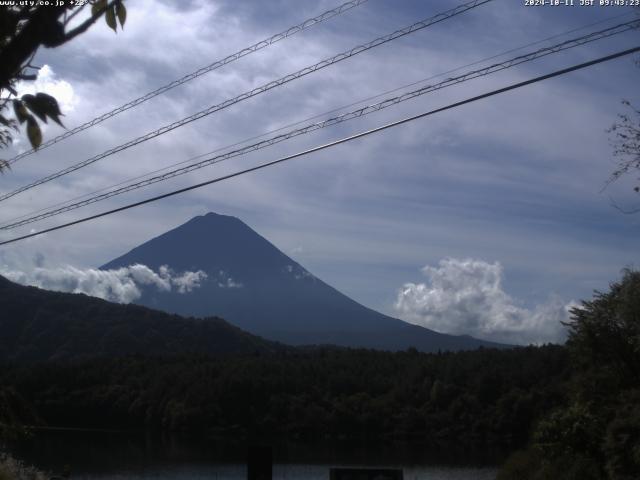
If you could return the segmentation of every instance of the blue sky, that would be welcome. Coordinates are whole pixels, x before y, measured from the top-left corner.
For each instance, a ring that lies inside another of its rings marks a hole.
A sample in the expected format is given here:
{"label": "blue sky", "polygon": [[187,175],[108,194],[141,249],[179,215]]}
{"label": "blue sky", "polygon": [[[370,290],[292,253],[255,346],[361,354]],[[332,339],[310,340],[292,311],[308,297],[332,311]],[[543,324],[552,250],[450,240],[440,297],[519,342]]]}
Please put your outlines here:
{"label": "blue sky", "polygon": [[[637,205],[629,178],[600,191],[615,165],[607,131],[623,111],[622,98],[640,104],[637,86],[640,70],[630,56],[437,115],[283,165],[114,216],[3,248],[3,270],[27,272],[37,268],[91,269],[194,216],[212,211],[239,217],[320,278],[369,307],[439,330],[496,339],[515,338],[522,343],[563,339],[556,325],[571,303],[591,296],[592,289],[606,289],[623,267],[637,265],[640,215],[623,215],[612,207],[610,197],[623,206]],[[483,6],[242,103],[4,202],[2,219],[15,217],[323,112],[597,21],[602,23],[499,58],[503,59],[635,18],[625,7],[525,7],[524,1],[496,0]],[[330,1],[187,1],[130,1],[126,28],[115,35],[103,23],[62,48],[40,51],[35,62],[47,66],[37,86],[57,95],[63,106],[66,126],[73,127],[155,88],[338,4]],[[5,192],[185,116],[356,45],[460,4],[452,1],[370,1],[354,10],[216,71],[16,164],[12,172],[0,178]],[[640,35],[636,30],[447,89],[357,120],[324,130],[100,204],[1,235],[6,238],[147,197],[288,154],[537,75],[640,44]],[[25,148],[24,141],[4,154],[7,158]],[[45,131],[45,139],[62,132],[54,125]]]}

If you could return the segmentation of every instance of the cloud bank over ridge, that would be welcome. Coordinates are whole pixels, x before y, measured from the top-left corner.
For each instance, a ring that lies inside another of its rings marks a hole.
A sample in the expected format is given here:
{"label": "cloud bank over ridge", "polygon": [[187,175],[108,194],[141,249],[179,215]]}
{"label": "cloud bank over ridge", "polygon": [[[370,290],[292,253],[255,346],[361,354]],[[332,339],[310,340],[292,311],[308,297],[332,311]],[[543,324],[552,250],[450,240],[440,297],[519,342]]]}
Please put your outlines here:
{"label": "cloud bank over ridge", "polygon": [[569,310],[575,304],[563,302],[560,298],[552,296],[545,302],[530,309],[522,307],[502,289],[503,266],[498,262],[490,263],[475,259],[444,258],[435,266],[425,266],[421,272],[428,278],[425,283],[406,283],[398,292],[394,306],[399,316],[409,322],[444,333],[455,334],[466,334],[484,339],[508,343],[522,344],[561,343],[566,339],[566,328],[560,323],[569,319]]}
{"label": "cloud bank over ridge", "polygon": [[189,271],[178,274],[174,272],[167,266],[161,266],[157,273],[145,265],[137,264],[128,267],[111,270],[101,270],[92,268],[82,269],[67,265],[54,268],[37,267],[27,271],[7,269],[7,266],[0,270],[0,274],[15,282],[25,285],[34,286],[49,290],[73,293],[82,293],[118,303],[129,303],[139,299],[142,293],[141,287],[154,287],[160,291],[168,292],[174,290],[182,294],[187,293],[201,286],[202,282],[207,278],[207,274],[201,270],[193,272]]}

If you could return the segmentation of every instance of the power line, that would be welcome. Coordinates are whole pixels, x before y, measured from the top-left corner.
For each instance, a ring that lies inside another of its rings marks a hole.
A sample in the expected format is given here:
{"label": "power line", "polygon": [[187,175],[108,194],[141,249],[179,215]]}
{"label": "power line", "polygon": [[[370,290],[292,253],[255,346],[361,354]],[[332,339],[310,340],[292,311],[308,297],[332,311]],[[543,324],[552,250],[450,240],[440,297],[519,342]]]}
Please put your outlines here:
{"label": "power line", "polygon": [[640,20],[628,22],[544,48],[495,64],[476,70],[471,71],[459,76],[447,79],[437,84],[424,86],[420,88],[340,115],[326,120],[308,125],[256,143],[203,160],[199,162],[130,184],[59,208],[52,208],[43,213],[13,222],[8,222],[0,226],[0,230],[8,230],[64,213],[178,176],[195,170],[274,145],[292,138],[376,112],[428,93],[516,66],[561,51],[613,36],[640,27]]}
{"label": "power line", "polygon": [[432,110],[353,135],[262,164],[180,189],[104,212],[52,227],[8,240],[0,242],[0,246],[16,242],[106,216],[160,200],[183,193],[269,167],[322,150],[376,133],[394,127],[483,99],[500,94],[555,77],[634,53],[640,51],[640,46],[629,49],[540,76],[479,95],[436,109]]}
{"label": "power line", "polygon": [[7,161],[11,165],[21,159],[46,148],[117,115],[141,104],[178,86],[190,81],[250,54],[256,52],[282,40],[339,15],[368,1],[369,0],[351,0],[333,9],[327,11],[318,16],[306,20],[281,32],[210,64],[169,83],[157,89],[116,108],[68,131],[42,144],[38,150],[32,149],[22,153]]}
{"label": "power line", "polygon": [[340,111],[405,89],[446,75],[502,57],[508,54],[523,50],[529,47],[541,44],[582,30],[609,22],[613,20],[634,15],[634,12],[626,12],[593,22],[519,46],[467,64],[461,65],[452,69],[388,90],[379,93],[332,109],[276,128],[215,149],[140,175],[135,176],[99,189],[79,195],[70,199],[17,216],[0,223],[0,230],[15,222],[33,216],[42,212],[74,202],[126,184],[130,182],[144,178],[196,160],[267,136],[284,130]]}
{"label": "power line", "polygon": [[407,84],[359,100],[282,126],[242,140],[215,149],[166,166],[122,181],[72,198],[10,219],[0,223],[0,230],[18,221],[53,208],[62,206],[81,199],[92,196],[110,189],[124,185],[130,182],[144,178],[196,160],[267,136],[284,130],[340,111],[405,89],[455,72],[499,58],[508,54],[523,50],[526,48],[544,43],[548,41],[623,17],[633,15],[633,12],[625,12],[557,34],[519,46],[485,58]]}
{"label": "power line", "polygon": [[381,45],[418,31],[435,24],[456,16],[493,0],[475,0],[438,14],[399,30],[373,40],[365,44],[358,46],[278,79],[246,92],[238,96],[213,106],[165,126],[83,161],[40,179],[6,194],[0,195],[0,201],[3,201],[25,191],[80,169],[121,151],[149,140],[235,104],[307,75]]}

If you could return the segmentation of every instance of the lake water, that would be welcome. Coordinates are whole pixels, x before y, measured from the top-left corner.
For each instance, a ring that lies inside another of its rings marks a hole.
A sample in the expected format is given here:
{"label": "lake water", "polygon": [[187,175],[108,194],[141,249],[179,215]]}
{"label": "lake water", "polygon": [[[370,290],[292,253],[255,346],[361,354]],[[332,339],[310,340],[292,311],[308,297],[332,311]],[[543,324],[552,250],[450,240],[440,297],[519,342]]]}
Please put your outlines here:
{"label": "lake water", "polygon": [[[66,465],[70,466],[72,479],[93,480],[207,480],[246,480],[246,443],[231,444],[226,442],[144,434],[67,431],[39,432],[33,439],[9,446],[11,451],[19,458],[46,471],[60,474]],[[380,444],[324,441],[315,443],[281,442],[272,445],[274,458],[273,479],[328,480],[330,467],[380,467],[403,468],[405,480],[494,480],[497,471],[498,455],[483,453],[433,451],[416,445],[392,443]]]}

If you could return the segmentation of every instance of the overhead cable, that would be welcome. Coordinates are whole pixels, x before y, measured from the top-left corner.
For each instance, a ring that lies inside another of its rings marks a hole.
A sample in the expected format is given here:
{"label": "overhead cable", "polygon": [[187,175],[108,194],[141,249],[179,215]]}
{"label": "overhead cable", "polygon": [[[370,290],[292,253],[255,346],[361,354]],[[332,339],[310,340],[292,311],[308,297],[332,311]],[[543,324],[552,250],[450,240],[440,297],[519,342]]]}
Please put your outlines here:
{"label": "overhead cable", "polygon": [[522,45],[482,59],[400,86],[332,109],[273,129],[238,141],[166,166],[121,181],[96,190],[79,195],[70,199],[17,216],[0,223],[0,229],[11,223],[60,206],[69,204],[78,200],[94,196],[100,193],[155,174],[169,170],[180,165],[184,165],[219,152],[256,140],[304,123],[336,113],[348,108],[383,97],[389,94],[394,93],[461,70],[487,62],[524,49],[533,46],[573,33],[623,17],[633,15],[633,11],[616,15],[574,28],[570,30]]}
{"label": "overhead cable", "polygon": [[454,17],[493,0],[474,0],[401,29],[363,44],[273,81],[203,110],[122,144],[95,156],[80,162],[28,184],[8,193],[0,195],[0,202],[16,195],[85,167],[105,158],[144,142],[152,139],[223,109],[312,73],[376,47],[413,33],[435,24]]}
{"label": "overhead cable", "polygon": [[120,212],[167,198],[256,171],[341,144],[345,143],[435,114],[487,98],[568,73],[638,52],[640,51],[640,46],[629,49],[556,71],[479,95],[432,110],[397,121],[309,149],[249,168],[176,190],[117,208],[86,217],[70,222],[0,242],[0,246],[9,244],[65,228]]}
{"label": "overhead cable", "polygon": [[186,83],[241,58],[265,48],[273,44],[303,31],[313,26],[337,16],[368,1],[369,0],[351,0],[333,9],[327,11],[315,17],[306,20],[281,32],[225,57],[169,83],[97,117],[41,144],[37,150],[33,149],[28,150],[12,158],[7,161],[10,165],[24,158],[103,122],[108,119],[137,106],[176,87]]}
{"label": "overhead cable", "polygon": [[498,63],[479,69],[471,71],[459,76],[450,78],[436,84],[424,86],[420,88],[322,121],[304,126],[241,148],[211,157],[196,163],[179,168],[97,195],[23,219],[0,226],[0,230],[9,230],[15,228],[86,206],[109,198],[135,190],[191,172],[195,170],[274,145],[292,138],[370,114],[429,93],[454,85],[491,74],[565,50],[606,38],[640,27],[640,20],[628,22],[544,48]]}

